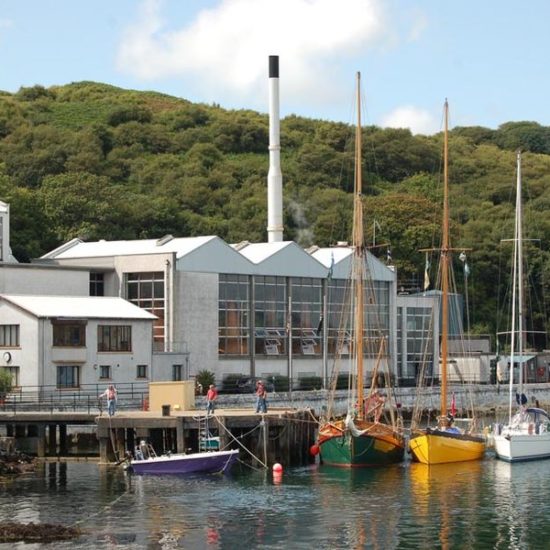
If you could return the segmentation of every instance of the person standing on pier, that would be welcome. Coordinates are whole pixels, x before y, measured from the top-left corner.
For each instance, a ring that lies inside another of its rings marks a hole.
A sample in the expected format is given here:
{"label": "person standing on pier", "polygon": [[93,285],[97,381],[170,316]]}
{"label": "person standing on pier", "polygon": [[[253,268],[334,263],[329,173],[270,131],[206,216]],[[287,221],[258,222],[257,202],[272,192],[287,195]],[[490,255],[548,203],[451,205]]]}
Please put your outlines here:
{"label": "person standing on pier", "polygon": [[267,393],[266,388],[262,380],[259,380],[256,385],[256,413],[267,413]]}
{"label": "person standing on pier", "polygon": [[209,388],[206,395],[206,407],[207,415],[213,414],[215,407],[215,401],[217,400],[218,394],[214,384],[210,384]]}
{"label": "person standing on pier", "polygon": [[100,395],[100,398],[105,397],[107,398],[108,408],[108,412],[109,416],[113,416],[116,412],[117,392],[116,387],[112,384],[108,386],[108,387],[103,394]]}

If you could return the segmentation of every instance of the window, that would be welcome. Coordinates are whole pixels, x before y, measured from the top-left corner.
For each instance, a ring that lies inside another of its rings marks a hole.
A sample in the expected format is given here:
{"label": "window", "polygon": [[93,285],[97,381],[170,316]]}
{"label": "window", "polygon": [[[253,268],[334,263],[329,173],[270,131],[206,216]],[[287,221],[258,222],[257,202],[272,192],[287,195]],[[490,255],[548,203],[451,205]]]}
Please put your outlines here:
{"label": "window", "polygon": [[255,300],[254,307],[255,339],[255,352],[259,355],[281,355],[287,352],[287,286],[285,277],[265,276],[256,276],[254,283]]}
{"label": "window", "polygon": [[182,378],[183,365],[179,364],[176,364],[172,365],[172,381],[180,381],[184,378]]}
{"label": "window", "polygon": [[320,355],[322,351],[321,339],[322,337],[322,283],[320,279],[295,277],[291,279],[292,313],[292,352],[296,355],[300,354],[305,355]]}
{"label": "window", "polygon": [[79,388],[79,366],[74,366],[58,365],[57,370],[57,388]]}
{"label": "window", "polygon": [[17,347],[20,345],[19,338],[19,325],[0,325],[0,347]]}
{"label": "window", "polygon": [[111,377],[111,366],[109,365],[100,365],[100,379],[110,379]]}
{"label": "window", "polygon": [[90,296],[104,296],[104,273],[90,272],[89,285],[89,292]]}
{"label": "window", "polygon": [[132,350],[131,339],[131,326],[127,325],[98,325],[98,352],[129,352]]}
{"label": "window", "polygon": [[137,378],[146,379],[147,377],[147,365],[137,365]]}
{"label": "window", "polygon": [[157,316],[153,326],[153,335],[154,343],[164,343],[165,339],[164,327],[165,313],[165,305],[164,272],[145,272],[141,273],[126,273],[126,299],[141,308]]}
{"label": "window", "polygon": [[5,373],[9,373],[11,377],[12,383],[12,387],[14,388],[19,387],[19,373],[20,367],[18,366],[13,366],[9,367],[2,367],[0,368],[0,372]]}
{"label": "window", "polygon": [[239,275],[219,274],[219,342],[218,347],[220,355],[247,355],[249,351],[249,291],[250,285],[248,276]]}
{"label": "window", "polygon": [[52,320],[53,330],[53,346],[58,347],[84,347],[86,344],[85,332],[86,333],[86,321],[68,321]]}

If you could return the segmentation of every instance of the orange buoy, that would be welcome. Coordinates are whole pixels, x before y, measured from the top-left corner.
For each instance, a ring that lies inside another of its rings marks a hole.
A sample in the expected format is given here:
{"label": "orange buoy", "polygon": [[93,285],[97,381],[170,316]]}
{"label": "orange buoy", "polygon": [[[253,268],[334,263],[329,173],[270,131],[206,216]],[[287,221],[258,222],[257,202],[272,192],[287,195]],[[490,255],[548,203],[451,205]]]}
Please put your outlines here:
{"label": "orange buoy", "polygon": [[283,468],[281,464],[279,463],[275,463],[272,468],[274,473],[281,473],[283,472]]}
{"label": "orange buoy", "polygon": [[312,456],[314,456],[318,455],[320,451],[320,447],[317,445],[315,444],[311,446],[309,451]]}

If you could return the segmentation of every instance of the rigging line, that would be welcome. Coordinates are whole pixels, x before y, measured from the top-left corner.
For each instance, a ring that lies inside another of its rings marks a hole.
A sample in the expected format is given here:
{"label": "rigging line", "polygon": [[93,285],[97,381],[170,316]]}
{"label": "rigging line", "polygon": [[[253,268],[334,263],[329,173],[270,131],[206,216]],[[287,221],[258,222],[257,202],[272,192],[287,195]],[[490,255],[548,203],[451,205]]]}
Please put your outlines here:
{"label": "rigging line", "polygon": [[69,525],[69,527],[73,527],[89,520],[92,518],[96,517],[115,505],[117,502],[127,495],[128,491],[126,490],[120,495],[108,504],[102,507],[99,511],[95,512],[84,518],[80,519]]}
{"label": "rigging line", "polygon": [[258,462],[265,468],[267,469],[267,465],[257,457],[245,446],[241,443],[221,421],[216,416],[215,418],[219,425],[232,439]]}

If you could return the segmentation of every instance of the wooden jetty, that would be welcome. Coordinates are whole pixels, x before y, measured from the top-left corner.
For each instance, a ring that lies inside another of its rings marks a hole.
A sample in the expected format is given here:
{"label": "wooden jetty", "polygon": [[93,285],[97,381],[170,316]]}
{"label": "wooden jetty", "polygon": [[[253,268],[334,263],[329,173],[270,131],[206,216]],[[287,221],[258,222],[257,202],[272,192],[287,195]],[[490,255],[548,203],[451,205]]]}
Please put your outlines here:
{"label": "wooden jetty", "polygon": [[116,463],[123,459],[128,451],[132,452],[140,440],[145,440],[153,446],[157,453],[198,451],[211,434],[218,442],[220,448],[240,449],[240,460],[254,467],[270,467],[277,462],[290,466],[304,465],[312,461],[309,450],[315,441],[317,424],[310,409],[282,408],[271,408],[264,414],[253,413],[250,409],[217,409],[207,417],[205,410],[119,411],[113,417],[82,412],[0,412],[0,425],[6,425],[6,435],[15,438],[16,447],[18,439],[34,439],[37,457],[67,456],[68,442],[67,430],[69,426],[95,425],[99,445],[99,463]]}

